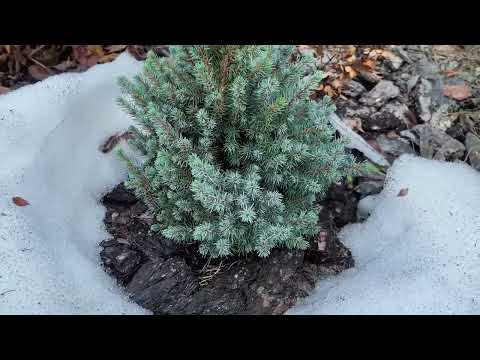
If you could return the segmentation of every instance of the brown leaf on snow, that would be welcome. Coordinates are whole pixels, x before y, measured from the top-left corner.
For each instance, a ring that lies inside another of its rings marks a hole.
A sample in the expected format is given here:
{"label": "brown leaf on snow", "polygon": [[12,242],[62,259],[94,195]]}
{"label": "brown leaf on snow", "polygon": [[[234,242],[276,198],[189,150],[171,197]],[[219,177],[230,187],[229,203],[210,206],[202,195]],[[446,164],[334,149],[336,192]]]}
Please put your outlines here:
{"label": "brown leaf on snow", "polygon": [[7,93],[11,90],[8,88],[0,85],[0,95],[2,95]]}
{"label": "brown leaf on snow", "polygon": [[35,79],[38,80],[43,80],[47,78],[52,74],[49,72],[44,68],[38,65],[35,64],[28,67],[28,69],[29,74]]}
{"label": "brown leaf on snow", "polygon": [[12,200],[15,205],[22,207],[29,205],[30,205],[28,201],[22,198],[17,196],[18,197],[13,197]]}
{"label": "brown leaf on snow", "polygon": [[397,197],[403,197],[407,195],[408,193],[408,188],[402,188],[397,195]]}
{"label": "brown leaf on snow", "polygon": [[456,100],[461,101],[466,99],[472,96],[471,90],[470,89],[467,85],[463,84],[459,85],[446,85],[443,92],[444,96],[446,96]]}

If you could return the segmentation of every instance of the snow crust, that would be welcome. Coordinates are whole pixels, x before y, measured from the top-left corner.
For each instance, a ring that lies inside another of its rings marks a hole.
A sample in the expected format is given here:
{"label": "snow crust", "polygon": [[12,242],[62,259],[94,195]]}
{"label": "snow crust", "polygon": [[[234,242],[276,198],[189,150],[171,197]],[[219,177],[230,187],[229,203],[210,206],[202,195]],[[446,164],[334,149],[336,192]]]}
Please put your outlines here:
{"label": "snow crust", "polygon": [[[388,172],[385,188],[379,195],[364,199],[361,203],[362,211],[368,211],[371,215],[365,222],[346,226],[339,235],[341,239],[351,250],[356,262],[355,267],[335,276],[319,281],[315,292],[301,304],[291,309],[287,314],[480,314],[480,174],[465,164],[451,163],[423,159],[409,155],[402,155]],[[405,196],[397,196],[401,190],[407,188],[409,193]]]}
{"label": "snow crust", "polygon": [[[0,97],[0,314],[145,314],[145,310],[130,302],[114,282],[100,267],[98,243],[108,237],[103,225],[104,207],[98,203],[100,196],[125,178],[125,169],[114,152],[106,154],[99,151],[99,145],[117,131],[125,130],[131,122],[114,101],[119,94],[116,78],[121,75],[131,76],[141,70],[141,63],[124,53],[112,63],[96,66],[84,73],[56,75],[34,85],[24,87]],[[20,196],[32,204],[21,208],[12,203],[13,196]]]}

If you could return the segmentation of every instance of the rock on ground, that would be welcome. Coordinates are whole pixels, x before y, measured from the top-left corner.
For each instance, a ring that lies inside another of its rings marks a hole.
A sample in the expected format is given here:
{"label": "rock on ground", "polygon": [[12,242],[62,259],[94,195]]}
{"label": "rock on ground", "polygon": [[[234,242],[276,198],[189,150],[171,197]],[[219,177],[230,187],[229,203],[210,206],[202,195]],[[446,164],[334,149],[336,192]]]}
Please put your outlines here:
{"label": "rock on ground", "polygon": [[429,159],[446,160],[454,160],[459,159],[464,155],[465,147],[461,142],[453,138],[443,131],[428,124],[422,124],[414,127],[410,130],[401,131],[402,136],[407,137],[420,147],[420,154],[424,157]]}
{"label": "rock on ground", "polygon": [[371,90],[360,98],[360,102],[365,105],[370,106],[374,106],[378,108],[386,104],[386,102],[397,97],[400,93],[400,89],[396,86],[390,81],[386,80],[382,80]]}

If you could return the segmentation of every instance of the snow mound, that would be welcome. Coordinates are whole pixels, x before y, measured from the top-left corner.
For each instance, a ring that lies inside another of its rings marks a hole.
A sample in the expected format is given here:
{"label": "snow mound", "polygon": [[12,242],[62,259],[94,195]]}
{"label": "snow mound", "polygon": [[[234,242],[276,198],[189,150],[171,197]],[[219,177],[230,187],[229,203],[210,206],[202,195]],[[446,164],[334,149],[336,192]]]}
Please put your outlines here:
{"label": "snow mound", "polygon": [[[145,314],[144,310],[129,301],[112,279],[105,274],[100,265],[98,243],[109,236],[103,226],[104,207],[97,202],[101,195],[123,180],[126,174],[124,167],[113,152],[106,154],[99,151],[99,145],[115,132],[127,129],[131,121],[114,102],[119,93],[115,78],[121,75],[131,76],[141,70],[141,64],[125,53],[112,63],[96,66],[84,73],[72,73],[55,76],[33,85],[27,86],[0,97],[0,229],[0,314]],[[12,203],[13,196],[20,196],[32,204],[21,208]]]}
{"label": "snow mound", "polygon": [[[356,262],[355,268],[350,269],[339,275],[328,278],[319,282],[315,291],[306,301],[290,310],[288,314],[480,314],[480,174],[467,165],[428,160],[405,154],[396,161],[388,173],[385,189],[377,196],[364,199],[361,203],[362,211],[368,210],[371,214],[365,222],[347,226],[340,232],[340,238],[351,250]],[[406,196],[398,196],[401,189],[408,189]]]}

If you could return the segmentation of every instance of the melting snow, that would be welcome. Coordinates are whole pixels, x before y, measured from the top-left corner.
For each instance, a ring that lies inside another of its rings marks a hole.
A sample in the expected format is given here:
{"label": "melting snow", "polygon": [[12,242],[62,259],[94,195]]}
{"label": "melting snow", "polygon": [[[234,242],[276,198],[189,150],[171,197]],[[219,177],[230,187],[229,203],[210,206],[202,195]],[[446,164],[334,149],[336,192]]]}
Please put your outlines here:
{"label": "melting snow", "polygon": [[[96,66],[84,73],[58,75],[0,97],[0,222],[0,314],[141,314],[146,312],[129,301],[112,279],[105,274],[100,265],[98,243],[109,236],[103,226],[104,207],[97,202],[101,195],[125,178],[125,169],[113,151],[107,155],[98,150],[99,145],[109,136],[128,127],[130,120],[114,102],[119,93],[115,79],[120,75],[131,76],[140,70],[141,64],[125,53],[112,63]],[[29,202],[30,206],[18,207],[11,202],[13,196],[20,196]]]}
{"label": "melting snow", "polygon": [[[363,223],[349,225],[341,231],[340,238],[352,251],[356,263],[355,267],[318,283],[315,293],[291,310],[288,314],[480,314],[480,174],[467,165],[428,160],[405,154],[394,163],[388,174],[385,189],[377,196],[364,199],[361,203],[360,210],[371,212],[370,217]],[[401,190],[407,188],[407,196],[397,196]]]}

